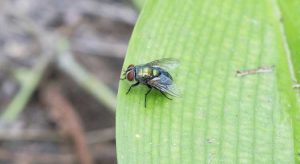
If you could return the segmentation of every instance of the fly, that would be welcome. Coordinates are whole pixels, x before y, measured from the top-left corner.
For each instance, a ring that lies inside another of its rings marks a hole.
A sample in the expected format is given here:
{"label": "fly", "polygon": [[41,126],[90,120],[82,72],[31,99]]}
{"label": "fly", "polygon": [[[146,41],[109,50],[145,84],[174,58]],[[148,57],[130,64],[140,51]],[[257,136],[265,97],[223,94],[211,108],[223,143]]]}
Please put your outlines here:
{"label": "fly", "polygon": [[152,61],[152,62],[140,65],[136,65],[130,64],[126,70],[123,74],[124,78],[120,79],[122,80],[126,79],[129,81],[135,81],[135,83],[130,86],[126,94],[128,94],[131,90],[133,88],[139,85],[140,84],[142,84],[148,87],[150,89],[145,93],[144,104],[145,108],[146,108],[147,98],[148,95],[151,91],[153,89],[159,90],[161,94],[168,99],[173,100],[166,95],[167,94],[171,96],[178,96],[178,94],[175,90],[175,87],[173,83],[173,79],[169,72],[167,70],[174,68],[179,65],[177,64],[180,62],[176,59],[172,58],[163,58],[163,59]]}

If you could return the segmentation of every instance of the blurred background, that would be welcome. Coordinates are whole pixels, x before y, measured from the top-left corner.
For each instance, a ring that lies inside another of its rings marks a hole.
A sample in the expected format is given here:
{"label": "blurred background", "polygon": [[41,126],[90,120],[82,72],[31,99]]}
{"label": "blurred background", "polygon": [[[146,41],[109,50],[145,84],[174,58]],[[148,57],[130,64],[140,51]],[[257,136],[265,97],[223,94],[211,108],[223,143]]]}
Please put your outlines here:
{"label": "blurred background", "polygon": [[116,163],[115,133],[115,117],[116,97],[121,69],[128,43],[138,12],[129,0],[1,0],[0,5],[0,146],[0,164],[4,163],[23,164],[31,163],[46,164],[69,164],[78,163],[89,164],[93,163],[106,164]]}

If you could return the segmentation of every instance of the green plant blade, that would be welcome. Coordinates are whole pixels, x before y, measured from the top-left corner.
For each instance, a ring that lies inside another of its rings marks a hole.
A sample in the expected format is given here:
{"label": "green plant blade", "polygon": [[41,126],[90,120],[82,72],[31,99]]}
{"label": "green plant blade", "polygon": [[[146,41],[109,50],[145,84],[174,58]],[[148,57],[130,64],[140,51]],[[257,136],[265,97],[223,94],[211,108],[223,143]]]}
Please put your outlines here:
{"label": "green plant blade", "polygon": [[283,18],[282,20],[285,28],[288,43],[291,53],[292,60],[295,72],[296,77],[298,82],[300,81],[300,32],[300,1],[298,0],[291,0],[287,1],[283,0],[279,0],[280,7]]}
{"label": "green plant blade", "polygon": [[[118,162],[123,163],[218,163],[294,163],[299,160],[299,122],[296,115],[300,111],[292,84],[287,55],[284,46],[285,42],[281,29],[280,16],[275,12],[278,8],[276,2],[271,0],[190,0],[184,1],[160,0],[148,0],[143,9],[131,39],[130,44],[124,64],[124,69],[130,64],[141,64],[165,57],[171,57],[180,59],[181,63],[177,70],[171,72],[177,85],[182,92],[181,98],[175,98],[171,101],[165,98],[157,92],[152,92],[147,99],[147,108],[144,108],[144,98],[147,88],[142,86],[134,88],[127,96],[126,92],[130,85],[124,81],[120,81],[116,118],[116,130]],[[275,70],[270,73],[249,75],[244,77],[235,77],[236,71],[256,68],[264,66],[269,67],[275,65]]]}

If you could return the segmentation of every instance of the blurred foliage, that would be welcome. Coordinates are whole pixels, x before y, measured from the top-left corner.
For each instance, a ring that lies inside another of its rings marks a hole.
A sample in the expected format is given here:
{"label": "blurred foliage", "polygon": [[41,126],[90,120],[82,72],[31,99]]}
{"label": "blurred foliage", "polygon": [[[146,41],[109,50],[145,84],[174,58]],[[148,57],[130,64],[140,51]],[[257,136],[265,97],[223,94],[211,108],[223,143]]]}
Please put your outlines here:
{"label": "blurred foliage", "polygon": [[146,0],[132,0],[136,8],[140,10],[143,8],[143,4],[144,5]]}
{"label": "blurred foliage", "polygon": [[114,113],[116,106],[116,95],[119,79],[119,73],[127,47],[127,43],[138,13],[126,1],[118,0],[45,0],[41,1],[37,0],[5,0],[0,2],[0,56],[0,107],[1,111],[0,122],[0,139],[1,143],[0,154],[0,163],[38,163],[90,163],[83,161],[91,156],[96,163],[115,163],[116,156],[115,152]]}

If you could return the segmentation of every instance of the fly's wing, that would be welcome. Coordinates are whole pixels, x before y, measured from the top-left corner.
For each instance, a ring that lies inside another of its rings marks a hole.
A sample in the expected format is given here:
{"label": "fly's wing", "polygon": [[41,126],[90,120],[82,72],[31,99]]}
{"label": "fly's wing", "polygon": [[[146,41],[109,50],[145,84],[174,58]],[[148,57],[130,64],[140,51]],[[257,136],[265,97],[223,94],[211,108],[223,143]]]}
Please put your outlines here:
{"label": "fly's wing", "polygon": [[179,93],[176,89],[174,84],[172,84],[172,79],[171,79],[168,77],[162,74],[161,75],[150,80],[148,82],[149,85],[155,88],[172,96],[179,97]]}
{"label": "fly's wing", "polygon": [[148,66],[154,67],[158,67],[168,70],[176,68],[179,64],[179,60],[174,58],[162,58],[164,59],[155,60],[151,62],[146,64]]}

